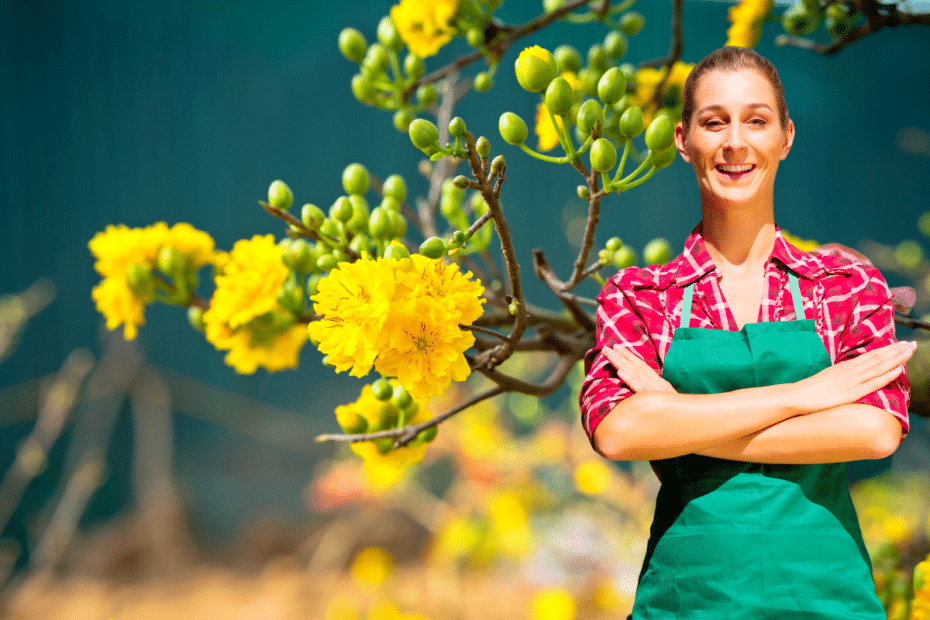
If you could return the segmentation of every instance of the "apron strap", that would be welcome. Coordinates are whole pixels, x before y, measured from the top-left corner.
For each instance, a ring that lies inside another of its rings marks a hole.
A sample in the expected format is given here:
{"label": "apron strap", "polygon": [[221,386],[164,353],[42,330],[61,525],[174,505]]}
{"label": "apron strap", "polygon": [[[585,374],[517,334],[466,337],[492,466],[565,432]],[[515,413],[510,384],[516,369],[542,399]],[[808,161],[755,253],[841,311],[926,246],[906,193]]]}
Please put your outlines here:
{"label": "apron strap", "polygon": [[801,294],[797,276],[789,270],[788,275],[792,299],[794,306],[796,316],[796,320],[806,319],[803,304],[803,299]]}
{"label": "apron strap", "polygon": [[693,290],[694,283],[693,282],[684,289],[681,315],[680,320],[679,327],[689,327],[692,308]]}

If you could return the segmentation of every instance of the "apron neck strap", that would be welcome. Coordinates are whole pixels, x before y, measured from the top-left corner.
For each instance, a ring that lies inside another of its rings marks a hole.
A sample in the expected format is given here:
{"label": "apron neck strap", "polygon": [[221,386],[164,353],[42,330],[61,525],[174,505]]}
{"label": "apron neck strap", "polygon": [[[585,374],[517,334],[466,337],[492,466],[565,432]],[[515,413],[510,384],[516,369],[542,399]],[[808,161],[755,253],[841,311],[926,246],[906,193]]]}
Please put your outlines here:
{"label": "apron neck strap", "polygon": [[689,327],[692,307],[693,295],[693,288],[694,284],[692,281],[684,290],[681,315],[679,327]]}
{"label": "apron neck strap", "polygon": [[794,305],[796,320],[801,320],[806,318],[804,313],[803,300],[800,289],[797,276],[793,272],[789,271],[788,276],[792,299]]}

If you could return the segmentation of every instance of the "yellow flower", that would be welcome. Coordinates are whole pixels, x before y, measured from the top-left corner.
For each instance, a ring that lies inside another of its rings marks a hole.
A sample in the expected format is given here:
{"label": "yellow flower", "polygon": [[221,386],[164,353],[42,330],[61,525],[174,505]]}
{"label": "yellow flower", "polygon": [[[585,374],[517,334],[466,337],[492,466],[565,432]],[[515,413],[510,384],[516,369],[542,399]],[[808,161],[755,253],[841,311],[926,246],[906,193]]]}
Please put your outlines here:
{"label": "yellow flower", "polygon": [[575,601],[569,592],[560,588],[540,592],[534,596],[531,602],[531,619],[536,620],[574,620],[577,606]]}
{"label": "yellow flower", "polygon": [[520,86],[530,92],[540,92],[545,90],[549,84],[558,74],[558,66],[551,52],[537,45],[533,45],[522,50],[515,63],[515,73]]}
{"label": "yellow flower", "polygon": [[589,495],[598,495],[604,493],[608,488],[612,480],[610,468],[602,461],[592,459],[579,464],[575,469],[575,479],[576,487],[582,492]]}
{"label": "yellow flower", "polygon": [[322,318],[309,324],[308,333],[318,343],[319,350],[328,357],[328,362],[334,365],[337,373],[351,368],[351,376],[363,376],[368,373],[380,349],[382,338],[382,331],[395,289],[394,266],[399,262],[395,260],[373,260],[364,255],[360,260],[351,263],[345,262],[320,281],[317,293],[311,298],[314,302],[314,312]]}
{"label": "yellow flower", "polygon": [[386,340],[375,363],[376,370],[384,376],[396,376],[402,385],[416,398],[428,398],[442,393],[453,380],[462,381],[470,374],[470,368],[463,354],[475,342],[472,333],[460,329],[454,315],[450,314],[444,302],[432,297],[419,297],[405,303],[396,303],[386,324]]}
{"label": "yellow flower", "polygon": [[503,492],[493,496],[489,503],[489,507],[491,526],[494,538],[502,554],[512,557],[523,557],[529,552],[531,545],[531,534],[529,526],[529,516],[526,508],[515,492]]}
{"label": "yellow flower", "polygon": [[205,333],[208,341],[220,350],[229,350],[225,362],[243,374],[251,374],[260,366],[272,372],[297,366],[299,352],[307,337],[306,329],[301,325],[295,325],[293,317],[278,304],[277,297],[290,272],[282,261],[283,249],[275,243],[272,235],[255,235],[252,239],[237,241],[216,279],[216,287],[208,310],[204,313]]}
{"label": "yellow flower", "polygon": [[[398,290],[395,295],[395,300],[402,296],[407,298],[430,297],[444,304],[452,317],[457,323],[470,324],[479,318],[483,311],[482,305],[484,301],[481,296],[484,290],[479,281],[471,280],[472,272],[460,273],[458,264],[448,263],[441,259],[431,259],[419,254],[414,254],[408,259],[403,259],[398,266],[397,273]],[[404,264],[409,260],[411,265]]]}
{"label": "yellow flower", "polygon": [[728,18],[732,25],[727,31],[727,41],[725,45],[751,48],[757,44],[760,38],[763,24],[770,14],[773,7],[773,0],[742,0],[738,4],[731,7],[728,12]]}
{"label": "yellow flower", "polygon": [[[375,490],[383,490],[394,484],[402,477],[409,466],[417,464],[422,460],[427,447],[426,443],[415,446],[407,446],[382,454],[377,445],[369,441],[350,443],[351,450],[363,458],[366,472],[372,485]],[[340,421],[353,420],[359,416],[368,421],[369,427],[377,428],[381,420],[383,402],[375,398],[369,385],[365,385],[362,389],[359,397],[355,403],[336,407],[336,416]],[[425,400],[416,399],[417,408],[413,418],[405,420],[405,424],[417,424],[428,420],[432,417]]]}
{"label": "yellow flower", "polygon": [[422,58],[428,57],[436,54],[440,48],[451,40],[454,29],[450,22],[457,12],[459,0],[400,0],[399,4],[392,6],[390,10],[390,17],[396,26],[401,37],[411,53]]}
{"label": "yellow flower", "polygon": [[[652,103],[656,89],[666,74],[665,67],[657,68],[645,67],[638,70],[636,74],[636,87],[635,92],[631,99],[631,104],[641,107],[647,124],[654,118],[657,110]],[[667,107],[667,103],[673,104],[670,110],[676,113],[671,115],[673,120],[680,117],[682,100],[681,95],[685,81],[693,68],[694,64],[678,61],[672,66],[669,78],[665,83],[663,93],[663,107]]]}
{"label": "yellow flower", "polygon": [[138,326],[144,324],[144,307],[151,299],[139,299],[127,282],[127,271],[136,264],[149,271],[155,267],[159,251],[164,247],[171,247],[188,258],[192,269],[196,269],[212,261],[214,241],[210,236],[186,223],[178,223],[170,229],[164,221],[144,228],[130,228],[124,225],[109,226],[102,232],[97,233],[87,245],[96,259],[95,268],[104,279],[92,290],[92,297],[99,311],[106,319],[107,328],[112,330],[124,324],[124,339],[133,340],[138,333]]}
{"label": "yellow flower", "polygon": [[353,581],[368,586],[380,586],[386,581],[393,569],[393,558],[388,551],[380,547],[371,547],[363,550],[358,553],[352,563],[351,570]]}

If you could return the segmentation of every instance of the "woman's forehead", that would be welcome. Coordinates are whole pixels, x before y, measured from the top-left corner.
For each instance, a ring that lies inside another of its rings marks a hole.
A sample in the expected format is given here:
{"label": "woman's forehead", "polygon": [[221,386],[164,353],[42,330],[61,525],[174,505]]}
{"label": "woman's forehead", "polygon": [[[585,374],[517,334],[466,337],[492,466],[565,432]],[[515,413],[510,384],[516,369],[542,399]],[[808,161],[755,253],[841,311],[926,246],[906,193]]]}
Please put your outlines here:
{"label": "woman's forehead", "polygon": [[708,106],[725,106],[733,103],[746,105],[764,104],[771,108],[776,110],[776,99],[773,85],[764,74],[753,68],[730,69],[713,69],[700,77],[694,91],[695,110],[700,110]]}

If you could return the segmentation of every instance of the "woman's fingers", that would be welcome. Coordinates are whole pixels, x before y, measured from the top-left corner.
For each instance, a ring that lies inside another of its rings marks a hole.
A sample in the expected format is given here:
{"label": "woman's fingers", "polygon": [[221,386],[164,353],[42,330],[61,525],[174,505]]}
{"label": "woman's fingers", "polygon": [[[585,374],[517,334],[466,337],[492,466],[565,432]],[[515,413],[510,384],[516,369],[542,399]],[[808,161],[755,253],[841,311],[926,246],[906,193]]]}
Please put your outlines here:
{"label": "woman's fingers", "polygon": [[605,356],[617,370],[619,376],[633,392],[652,391],[664,391],[675,392],[674,388],[643,360],[624,347],[617,345],[616,346],[603,348],[603,352]]}

